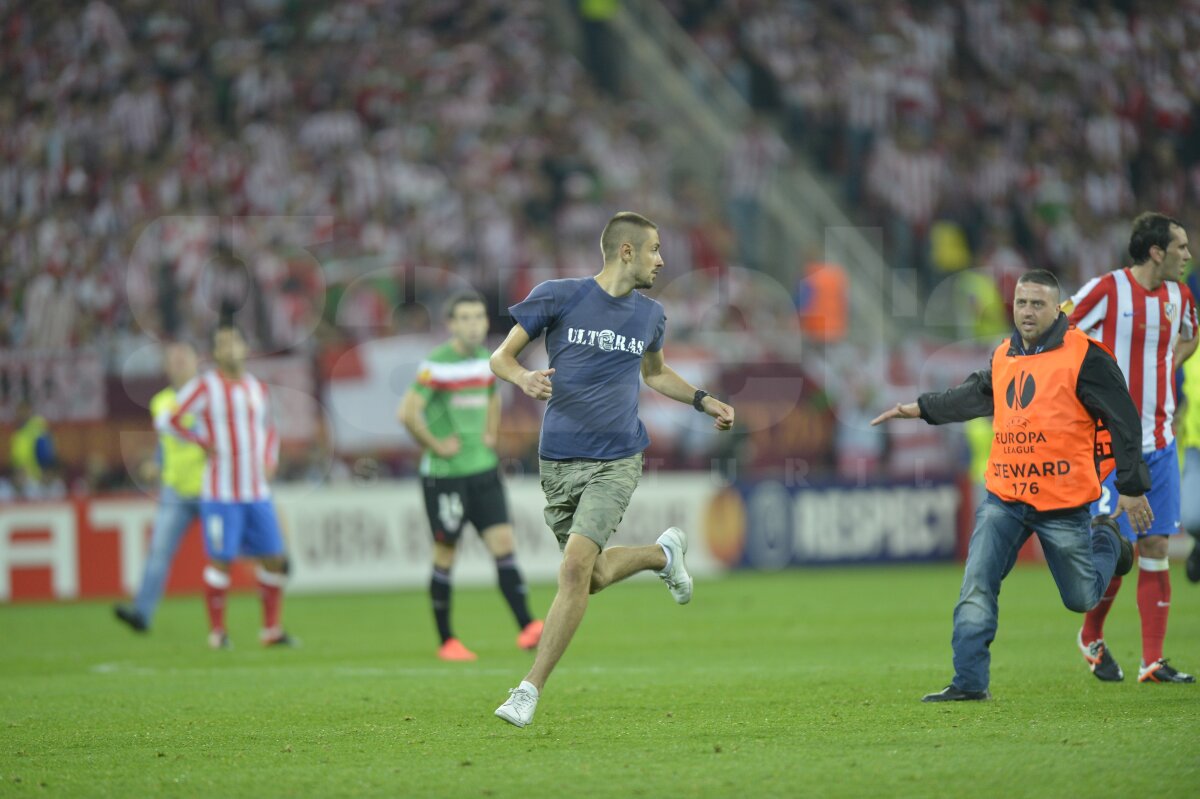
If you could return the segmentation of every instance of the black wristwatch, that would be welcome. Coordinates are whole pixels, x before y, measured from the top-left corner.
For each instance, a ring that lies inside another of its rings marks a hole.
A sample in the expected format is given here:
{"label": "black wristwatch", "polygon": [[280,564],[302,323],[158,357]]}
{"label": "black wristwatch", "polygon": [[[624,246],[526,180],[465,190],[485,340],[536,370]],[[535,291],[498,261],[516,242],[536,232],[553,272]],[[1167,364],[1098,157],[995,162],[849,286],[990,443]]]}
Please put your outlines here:
{"label": "black wristwatch", "polygon": [[711,395],[708,392],[702,389],[698,389],[695,393],[692,403],[694,408],[698,411],[703,412],[702,400],[706,397]]}

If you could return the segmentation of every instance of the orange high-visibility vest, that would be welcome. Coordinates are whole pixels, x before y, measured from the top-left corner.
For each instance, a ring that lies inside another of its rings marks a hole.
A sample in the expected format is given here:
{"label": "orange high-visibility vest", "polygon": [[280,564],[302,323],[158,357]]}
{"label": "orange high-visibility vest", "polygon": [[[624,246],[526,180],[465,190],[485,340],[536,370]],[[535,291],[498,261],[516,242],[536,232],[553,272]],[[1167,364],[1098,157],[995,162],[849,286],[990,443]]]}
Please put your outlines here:
{"label": "orange high-visibility vest", "polygon": [[1101,492],[1096,463],[1097,425],[1076,395],[1077,378],[1091,339],[1073,327],[1067,329],[1062,346],[1036,355],[1008,356],[1009,342],[1000,343],[992,358],[992,379],[994,403],[993,441],[987,469],[986,488],[1002,500],[1023,502],[1043,511],[1080,507],[1097,499]]}

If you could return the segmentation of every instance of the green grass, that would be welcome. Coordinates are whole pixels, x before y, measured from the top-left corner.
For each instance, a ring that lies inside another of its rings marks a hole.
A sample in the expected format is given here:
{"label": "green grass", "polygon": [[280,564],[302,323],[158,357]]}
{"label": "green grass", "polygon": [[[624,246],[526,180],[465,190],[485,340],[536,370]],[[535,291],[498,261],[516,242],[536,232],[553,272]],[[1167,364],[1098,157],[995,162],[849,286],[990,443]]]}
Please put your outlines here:
{"label": "green grass", "polygon": [[[1005,584],[993,661],[992,702],[923,706],[918,697],[948,682],[950,615],[960,576],[958,567],[801,571],[700,582],[692,605],[675,607],[657,581],[633,581],[594,598],[579,634],[543,695],[534,725],[519,731],[491,715],[524,672],[530,656],[514,648],[515,631],[495,590],[459,591],[454,598],[458,633],[481,656],[477,664],[442,664],[433,657],[433,627],[423,594],[290,597],[287,626],[305,641],[298,651],[264,651],[255,644],[257,600],[239,595],[230,606],[234,652],[205,650],[203,612],[198,598],[165,602],[153,634],[138,638],[117,625],[105,603],[0,607],[0,796],[331,796],[476,797],[847,796],[1194,796],[1199,777],[1200,686],[1101,684],[1087,673],[1073,643],[1080,618],[1063,609],[1045,568],[1019,568]],[[1200,592],[1177,571],[1168,651],[1184,670],[1200,668]],[[1136,671],[1140,643],[1132,580],[1110,618],[1108,636],[1127,673]],[[553,591],[545,586],[533,589],[534,606],[544,611]]]}

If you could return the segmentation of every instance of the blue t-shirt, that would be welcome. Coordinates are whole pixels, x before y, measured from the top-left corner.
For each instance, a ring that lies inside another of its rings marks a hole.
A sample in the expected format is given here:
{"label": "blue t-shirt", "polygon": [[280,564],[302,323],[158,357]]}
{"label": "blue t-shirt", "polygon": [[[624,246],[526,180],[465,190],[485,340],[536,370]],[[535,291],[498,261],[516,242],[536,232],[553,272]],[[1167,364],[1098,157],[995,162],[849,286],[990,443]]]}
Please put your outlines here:
{"label": "blue t-shirt", "polygon": [[539,454],[546,459],[588,458],[614,460],[642,452],[649,444],[649,436],[637,413],[642,352],[662,350],[666,318],[662,305],[636,291],[618,299],[606,293],[593,278],[551,280],[536,286],[526,299],[508,310],[533,340],[545,332],[553,388],[541,429]]}

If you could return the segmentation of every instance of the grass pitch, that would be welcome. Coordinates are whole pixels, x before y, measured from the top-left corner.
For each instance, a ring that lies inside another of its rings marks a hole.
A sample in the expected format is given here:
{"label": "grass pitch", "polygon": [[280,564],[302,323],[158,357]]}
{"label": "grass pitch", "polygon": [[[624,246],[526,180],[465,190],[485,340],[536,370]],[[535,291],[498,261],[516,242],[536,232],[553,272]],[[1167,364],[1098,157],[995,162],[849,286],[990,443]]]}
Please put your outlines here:
{"label": "grass pitch", "polygon": [[[289,629],[305,641],[301,650],[265,651],[256,645],[257,599],[246,594],[232,599],[229,616],[235,651],[208,652],[200,599],[168,600],[151,635],[136,636],[113,621],[108,603],[1,607],[0,619],[0,796],[297,796],[487,797],[838,796],[1193,796],[1200,781],[1200,686],[1139,686],[1135,678],[1140,646],[1133,580],[1118,598],[1106,631],[1127,682],[1103,685],[1088,673],[1074,645],[1080,618],[1063,609],[1045,567],[1018,568],[1005,583],[990,702],[924,706],[919,697],[948,683],[950,619],[961,568],[939,567],[799,571],[698,582],[692,605],[676,607],[658,581],[632,581],[595,596],[579,634],[544,693],[533,725],[519,731],[491,715],[524,673],[531,656],[514,647],[515,630],[497,590],[459,590],[454,598],[457,633],[481,658],[476,664],[443,664],[435,659],[433,627],[424,594],[290,597],[284,613]],[[1168,651],[1184,671],[1200,670],[1200,591],[1176,571]],[[543,585],[532,590],[533,608],[544,614],[553,589]]]}

